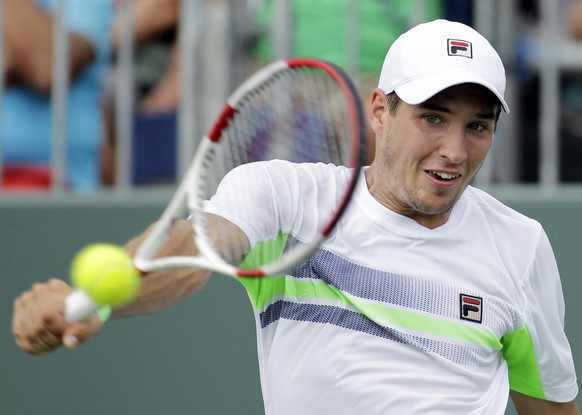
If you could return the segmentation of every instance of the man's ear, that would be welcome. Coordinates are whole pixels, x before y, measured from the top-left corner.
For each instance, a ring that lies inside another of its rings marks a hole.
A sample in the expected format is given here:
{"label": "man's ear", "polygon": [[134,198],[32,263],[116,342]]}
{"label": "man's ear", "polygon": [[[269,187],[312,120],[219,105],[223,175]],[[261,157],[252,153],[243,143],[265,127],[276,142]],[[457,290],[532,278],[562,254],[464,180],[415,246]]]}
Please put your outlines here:
{"label": "man's ear", "polygon": [[388,102],[385,93],[381,89],[377,88],[372,92],[370,100],[370,104],[368,113],[368,117],[370,125],[372,129],[377,136],[382,134],[384,126],[384,121],[383,117],[388,109]]}

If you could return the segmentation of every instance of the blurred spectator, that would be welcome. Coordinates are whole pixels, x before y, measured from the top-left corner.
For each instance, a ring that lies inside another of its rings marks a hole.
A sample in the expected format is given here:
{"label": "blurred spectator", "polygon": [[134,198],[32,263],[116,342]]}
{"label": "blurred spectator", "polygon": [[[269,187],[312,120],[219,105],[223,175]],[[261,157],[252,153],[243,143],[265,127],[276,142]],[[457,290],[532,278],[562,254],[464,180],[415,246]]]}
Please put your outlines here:
{"label": "blurred spectator", "polygon": [[[142,0],[133,2],[132,11],[133,39],[135,43],[134,66],[136,105],[133,120],[133,159],[132,184],[151,184],[171,181],[175,179],[175,168],[177,109],[180,97],[179,90],[179,61],[177,35],[178,19],[180,4],[179,0]],[[115,183],[116,134],[113,89],[116,83],[113,78],[107,106],[107,142],[103,154],[103,167],[102,171],[104,183],[111,185]],[[114,52],[119,53],[121,43],[123,22],[118,14],[112,26],[111,41]]]}
{"label": "blurred spectator", "polygon": [[[563,182],[582,182],[582,165],[579,161],[582,157],[582,68],[572,71],[564,72],[562,77],[561,100],[561,178]],[[576,41],[582,41],[582,0],[562,0],[563,13],[565,21],[565,26],[570,37]]]}
{"label": "blurred spectator", "polygon": [[[360,0],[351,4],[357,4],[358,20],[356,24],[359,33],[350,33],[348,22],[351,15],[349,0],[292,0],[292,56],[313,57],[332,62],[347,70],[355,69],[364,103],[368,101],[372,91],[378,85],[377,68],[382,66],[386,49],[398,36],[409,28],[414,2],[407,0]],[[269,35],[272,15],[273,1],[265,1],[257,16],[258,25],[263,28],[262,32]],[[257,47],[257,54],[260,60],[269,62],[275,55],[273,39],[264,35]],[[431,20],[443,15],[441,0],[426,0],[423,4],[426,11],[425,20]],[[350,36],[356,36],[356,48],[359,56],[350,56]],[[373,158],[374,150],[373,135],[369,134],[368,162]],[[353,62],[354,57],[358,62]]]}
{"label": "blurred spectator", "polygon": [[570,0],[565,13],[567,21],[566,22],[566,26],[572,38],[578,40],[582,40],[582,0]]}
{"label": "blurred spectator", "polygon": [[[3,165],[3,185],[5,189],[20,190],[45,189],[50,186],[51,172],[52,115],[50,94],[53,87],[53,16],[54,0],[5,0],[3,22],[6,64],[4,70],[6,86],[2,100],[2,117],[1,122]],[[103,135],[101,97],[103,75],[107,65],[109,53],[108,33],[112,14],[111,0],[67,0],[63,18],[69,46],[69,89],[68,94],[65,180],[67,187],[76,191],[90,191],[100,187],[99,156]]]}
{"label": "blurred spectator", "polygon": [[[558,66],[560,82],[559,101],[559,154],[560,160],[559,177],[561,182],[582,182],[582,165],[580,161],[582,153],[582,69],[565,69]],[[539,171],[540,147],[538,137],[540,137],[539,120],[541,116],[540,109],[540,103],[544,98],[541,93],[540,76],[539,72],[533,68],[519,67],[520,123],[520,149],[522,157],[519,180],[526,182],[537,182],[540,177]],[[561,26],[566,41],[575,40],[582,40],[582,0],[560,0]],[[540,25],[541,10],[539,2],[531,0],[521,0],[520,5],[520,14],[527,24],[534,27]],[[529,53],[527,48],[519,53]],[[525,56],[522,61],[529,60]]]}
{"label": "blurred spectator", "polygon": [[[535,0],[519,0],[519,15],[526,30],[522,30],[518,33],[525,33],[525,42],[517,42],[514,74],[518,75],[519,121],[519,148],[521,159],[518,180],[524,182],[538,182],[540,178],[539,168],[541,153],[540,113],[540,105],[545,98],[542,94],[540,69],[527,64],[531,59],[530,53],[536,58],[544,56],[544,60],[549,58],[535,48],[536,44],[528,35],[543,33],[541,29],[541,18],[544,17],[542,3]],[[556,68],[559,79],[559,154],[560,164],[558,173],[560,182],[582,182],[582,165],[580,161],[582,154],[582,67],[577,68],[573,66],[563,67],[558,63]],[[559,7],[560,29],[558,42],[555,46],[559,56],[574,56],[578,53],[576,49],[568,49],[572,42],[577,40],[582,41],[582,0],[556,0],[555,6]]]}
{"label": "blurred spectator", "polygon": [[472,27],[473,23],[474,5],[474,0],[443,0],[443,14],[446,19],[463,23]]}

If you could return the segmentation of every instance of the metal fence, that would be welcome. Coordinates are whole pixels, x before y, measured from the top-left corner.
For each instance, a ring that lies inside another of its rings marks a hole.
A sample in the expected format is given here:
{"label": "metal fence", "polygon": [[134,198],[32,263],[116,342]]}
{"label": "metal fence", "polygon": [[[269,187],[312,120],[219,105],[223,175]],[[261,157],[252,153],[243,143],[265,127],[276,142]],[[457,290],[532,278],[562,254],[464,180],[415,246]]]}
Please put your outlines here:
{"label": "metal fence", "polygon": [[[539,113],[539,186],[549,189],[560,185],[560,75],[562,71],[582,69],[582,45],[570,40],[561,28],[563,2],[552,0],[539,0],[540,23],[534,28],[521,24],[515,1],[495,0],[474,1],[473,25],[497,48],[505,62],[508,75],[507,96],[513,113],[502,120],[497,135],[503,137],[495,145],[491,155],[476,179],[477,185],[484,186],[519,183],[520,179],[516,168],[522,161],[523,155],[514,138],[520,130],[519,81],[515,69],[518,65],[525,65],[539,74],[541,95]],[[181,96],[178,110],[177,157],[177,178],[181,177],[194,153],[197,141],[217,113],[229,92],[253,70],[252,57],[243,46],[255,29],[252,20],[253,9],[261,1],[243,0],[208,1],[204,0],[181,0],[179,29],[181,64]],[[118,0],[117,11],[125,21],[116,72],[118,79],[115,97],[116,124],[115,128],[118,141],[115,190],[122,193],[132,190],[131,172],[132,166],[132,114],[134,110],[132,18],[131,14],[132,0]],[[65,176],[66,134],[64,122],[66,116],[68,79],[65,67],[68,48],[62,16],[68,0],[56,0],[54,10],[54,72],[52,95],[53,125],[51,132],[47,132],[52,138],[52,190],[56,193],[65,193]],[[276,46],[276,58],[293,55],[292,34],[292,0],[273,0],[274,10],[270,33]],[[357,0],[346,0],[353,11],[346,22],[347,39],[352,40],[346,48],[352,56],[348,61],[356,61],[359,51],[357,41],[358,22]],[[413,0],[410,27],[425,20],[425,1]],[[518,40],[528,45],[528,53],[516,61],[515,45]],[[356,68],[346,68],[356,77]],[[0,98],[4,86],[0,80]],[[0,65],[5,54],[0,53]]]}

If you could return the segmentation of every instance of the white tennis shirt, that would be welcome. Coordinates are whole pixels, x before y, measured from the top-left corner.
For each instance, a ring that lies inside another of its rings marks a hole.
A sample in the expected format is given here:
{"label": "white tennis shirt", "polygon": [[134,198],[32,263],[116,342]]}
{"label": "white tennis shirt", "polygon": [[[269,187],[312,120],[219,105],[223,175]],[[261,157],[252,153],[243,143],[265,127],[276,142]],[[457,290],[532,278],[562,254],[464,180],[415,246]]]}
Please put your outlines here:
{"label": "white tennis shirt", "polygon": [[[491,415],[504,413],[510,388],[531,396],[554,401],[574,400],[578,390],[570,347],[563,331],[564,305],[558,271],[548,238],[539,223],[509,208],[482,191],[469,187],[462,195],[445,224],[432,230],[385,208],[369,194],[363,173],[352,201],[333,234],[308,262],[282,277],[242,279],[255,309],[261,382],[266,415],[344,414],[349,415],[396,414]],[[247,234],[254,248],[247,262],[258,258],[265,243],[284,231],[288,245],[314,230],[329,204],[334,202],[348,182],[345,168],[319,164],[295,164],[279,161],[245,165],[229,175],[206,209],[233,221]]]}

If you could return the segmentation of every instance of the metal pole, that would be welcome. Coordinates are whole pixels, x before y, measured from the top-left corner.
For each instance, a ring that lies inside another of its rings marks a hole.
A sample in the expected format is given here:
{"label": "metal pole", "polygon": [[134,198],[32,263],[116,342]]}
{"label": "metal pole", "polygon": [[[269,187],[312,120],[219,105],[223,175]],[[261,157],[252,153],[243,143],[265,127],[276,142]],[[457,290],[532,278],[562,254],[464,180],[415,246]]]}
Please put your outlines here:
{"label": "metal pole", "polygon": [[[245,66],[244,59],[234,61],[231,48],[244,50],[244,34],[240,31],[235,38],[234,31],[236,26],[230,23],[235,20],[240,20],[242,25],[244,18],[244,14],[232,15],[237,9],[233,7],[231,1],[222,0],[208,3],[206,11],[206,26],[204,44],[204,58],[200,60],[203,64],[203,89],[204,105],[200,106],[203,110],[202,130],[197,138],[210,127],[212,123],[223,109],[225,101],[236,85],[232,85],[233,73],[232,69],[240,64],[241,68]],[[243,1],[237,0],[241,5]]]}
{"label": "metal pole", "polygon": [[514,183],[518,181],[521,161],[518,136],[518,122],[521,110],[519,103],[515,62],[514,40],[517,28],[515,26],[517,20],[515,3],[511,1],[500,1],[497,15],[498,23],[497,31],[498,37],[497,48],[505,66],[507,79],[505,97],[511,108],[511,114],[507,116],[502,115],[496,136],[500,137],[495,144],[495,178],[502,183]]}
{"label": "metal pole", "polygon": [[[494,28],[494,5],[492,1],[475,1],[474,6],[473,17],[475,29],[491,42],[493,45],[494,43],[492,37],[495,31]],[[495,152],[495,146],[492,145],[490,152],[474,180],[476,187],[486,187],[490,185],[492,181]]]}
{"label": "metal pole", "polygon": [[199,74],[202,69],[198,58],[201,50],[203,30],[206,19],[206,7],[205,0],[181,0],[180,5],[179,38],[180,72],[180,80],[181,90],[178,117],[178,133],[176,149],[177,177],[181,178],[185,173],[193,156],[198,140],[202,133],[201,125],[202,111],[200,103],[203,99],[200,89],[200,83],[196,81],[200,78]]}
{"label": "metal pole", "polygon": [[292,56],[294,47],[292,38],[293,28],[293,17],[291,0],[279,0],[273,2],[273,9],[272,24],[271,28],[273,35],[275,51],[275,57],[278,59],[288,58]]}
{"label": "metal pole", "polygon": [[347,43],[346,47],[347,53],[347,71],[361,91],[360,60],[360,13],[358,0],[348,0],[348,7],[346,15],[347,35],[346,39]]}
{"label": "metal pole", "polygon": [[426,9],[426,5],[424,0],[412,0],[411,12],[409,20],[409,27],[413,27],[426,21],[426,15],[427,17]]}
{"label": "metal pole", "polygon": [[[5,68],[5,53],[4,30],[4,1],[0,0],[0,64],[0,68]],[[4,157],[3,150],[3,129],[2,118],[3,114],[0,112],[0,194],[2,193],[3,185],[2,187],[3,179],[3,161]],[[3,108],[2,102],[3,98],[4,88],[4,76],[0,76],[0,109]]]}
{"label": "metal pole", "polygon": [[559,152],[560,145],[559,140],[559,70],[556,51],[559,38],[559,3],[554,0],[542,0],[541,19],[542,46],[545,52],[545,56],[541,63],[540,79],[541,83],[540,94],[540,118],[539,122],[540,140],[540,184],[547,189],[556,187],[559,181],[559,171],[560,167]]}
{"label": "metal pole", "polygon": [[134,65],[133,61],[134,53],[133,20],[132,12],[133,6],[132,0],[120,0],[118,4],[121,23],[120,42],[115,84],[115,120],[116,142],[116,173],[115,190],[119,192],[125,192],[130,189],[132,182],[132,173],[133,167],[132,156],[134,97]]}
{"label": "metal pole", "polygon": [[251,21],[251,10],[247,0],[228,0],[228,26],[224,28],[227,33],[227,40],[228,58],[226,64],[229,73],[225,79],[220,81],[227,87],[228,94],[248,77],[252,69],[252,63],[251,42],[254,42],[254,25]]}
{"label": "metal pole", "polygon": [[65,187],[67,168],[66,170],[67,156],[67,96],[69,84],[69,56],[67,32],[64,26],[64,13],[66,5],[66,0],[56,0],[53,12],[54,19],[53,42],[53,51],[54,51],[52,63],[53,67],[53,87],[51,95],[52,121],[52,146],[51,169],[51,188],[54,193],[62,193]]}

